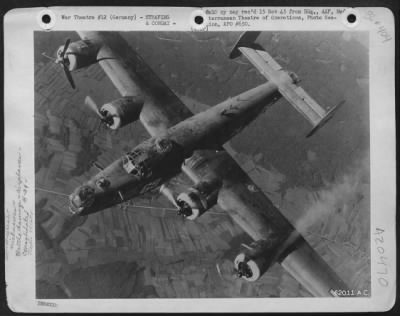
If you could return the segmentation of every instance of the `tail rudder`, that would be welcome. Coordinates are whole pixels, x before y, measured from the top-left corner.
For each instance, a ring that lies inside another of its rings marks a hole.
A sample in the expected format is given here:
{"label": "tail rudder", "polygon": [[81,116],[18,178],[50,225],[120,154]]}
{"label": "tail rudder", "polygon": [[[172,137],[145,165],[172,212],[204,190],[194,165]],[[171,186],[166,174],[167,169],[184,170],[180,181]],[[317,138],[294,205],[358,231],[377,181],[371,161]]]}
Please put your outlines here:
{"label": "tail rudder", "polygon": [[242,54],[240,50],[239,51],[239,47],[252,47],[255,43],[255,41],[261,32],[259,31],[250,31],[246,32],[243,32],[240,36],[238,40],[235,44],[229,56],[230,59],[234,59],[238,57]]}

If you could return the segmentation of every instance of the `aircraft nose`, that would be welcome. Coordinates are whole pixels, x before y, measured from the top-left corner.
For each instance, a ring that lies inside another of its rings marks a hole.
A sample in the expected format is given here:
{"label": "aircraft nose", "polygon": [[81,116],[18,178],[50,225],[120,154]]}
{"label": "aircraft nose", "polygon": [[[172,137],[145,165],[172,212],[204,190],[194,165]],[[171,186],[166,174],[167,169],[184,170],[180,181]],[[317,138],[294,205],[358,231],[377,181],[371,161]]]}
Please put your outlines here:
{"label": "aircraft nose", "polygon": [[92,187],[88,185],[83,185],[75,190],[69,197],[70,201],[70,205],[69,209],[72,214],[74,215],[78,215],[90,208],[93,203],[95,199],[95,189]]}

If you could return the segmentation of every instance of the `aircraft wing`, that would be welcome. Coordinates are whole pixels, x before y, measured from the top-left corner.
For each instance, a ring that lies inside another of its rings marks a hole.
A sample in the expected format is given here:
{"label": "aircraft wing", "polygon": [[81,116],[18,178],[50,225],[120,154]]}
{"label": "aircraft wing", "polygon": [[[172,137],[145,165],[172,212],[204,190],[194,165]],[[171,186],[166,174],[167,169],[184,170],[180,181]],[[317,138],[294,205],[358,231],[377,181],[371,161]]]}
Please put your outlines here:
{"label": "aircraft wing", "polygon": [[281,212],[252,180],[249,176],[238,164],[230,154],[236,155],[229,145],[225,145],[223,150],[219,152],[211,151],[198,151],[189,159],[185,163],[182,169],[195,184],[205,178],[216,177],[222,180],[223,184],[219,192],[217,202],[218,207],[226,211],[237,224],[256,242],[265,242],[269,245],[260,252],[253,255],[254,261],[262,262],[268,267],[277,262],[311,293],[315,296],[334,296],[334,290],[347,289],[346,285],[332,269],[317,253],[291,224]]}
{"label": "aircraft wing", "polygon": [[100,47],[97,56],[100,65],[122,96],[144,96],[145,102],[140,117],[142,123],[151,136],[156,136],[165,132],[168,128],[193,115],[190,111],[172,91],[154,72],[135,51],[129,45],[118,32],[78,31],[79,36],[83,39],[99,43]]}

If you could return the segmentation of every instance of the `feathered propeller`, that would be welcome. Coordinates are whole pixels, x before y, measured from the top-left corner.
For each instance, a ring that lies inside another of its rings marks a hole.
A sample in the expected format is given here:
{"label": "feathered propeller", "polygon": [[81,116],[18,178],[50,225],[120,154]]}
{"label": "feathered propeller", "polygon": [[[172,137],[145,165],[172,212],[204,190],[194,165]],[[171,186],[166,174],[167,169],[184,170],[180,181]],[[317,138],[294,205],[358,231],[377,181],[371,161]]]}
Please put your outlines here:
{"label": "feathered propeller", "polygon": [[77,88],[76,87],[73,80],[71,73],[69,69],[69,60],[66,54],[71,41],[70,39],[67,39],[64,45],[63,50],[58,52],[57,54],[57,58],[53,58],[49,56],[44,53],[41,54],[44,56],[52,60],[56,63],[61,65],[63,69],[68,81],[73,89]]}
{"label": "feathered propeller", "polygon": [[62,65],[64,72],[69,82],[73,89],[75,89],[75,85],[70,71],[69,68],[69,61],[67,56],[66,58],[66,53],[70,44],[70,39],[67,39],[64,45],[64,46],[63,50],[59,54],[57,60],[56,58],[56,63],[58,63]]}

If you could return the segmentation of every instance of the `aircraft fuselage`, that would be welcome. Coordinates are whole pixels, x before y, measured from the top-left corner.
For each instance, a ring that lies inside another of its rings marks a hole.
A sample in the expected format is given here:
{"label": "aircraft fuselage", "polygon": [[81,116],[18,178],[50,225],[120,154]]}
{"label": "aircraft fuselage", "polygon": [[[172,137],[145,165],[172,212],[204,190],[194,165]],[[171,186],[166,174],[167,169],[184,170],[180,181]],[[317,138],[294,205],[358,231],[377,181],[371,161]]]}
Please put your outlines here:
{"label": "aircraft fuselage", "polygon": [[223,102],[205,111],[191,117],[170,128],[162,135],[148,139],[98,173],[84,185],[76,189],[70,196],[71,206],[71,211],[80,215],[84,215],[102,210],[116,204],[121,203],[139,195],[154,189],[167,180],[179,173],[184,160],[192,155],[196,149],[217,149],[240,131],[252,121],[264,110],[281,96],[277,88],[273,83],[267,82]]}

